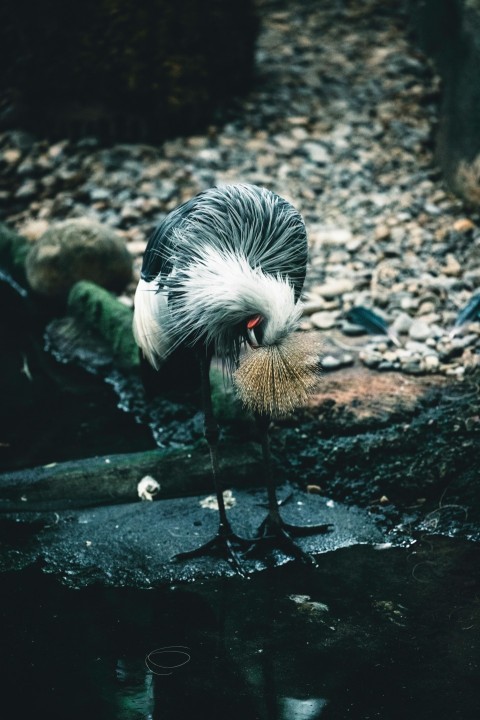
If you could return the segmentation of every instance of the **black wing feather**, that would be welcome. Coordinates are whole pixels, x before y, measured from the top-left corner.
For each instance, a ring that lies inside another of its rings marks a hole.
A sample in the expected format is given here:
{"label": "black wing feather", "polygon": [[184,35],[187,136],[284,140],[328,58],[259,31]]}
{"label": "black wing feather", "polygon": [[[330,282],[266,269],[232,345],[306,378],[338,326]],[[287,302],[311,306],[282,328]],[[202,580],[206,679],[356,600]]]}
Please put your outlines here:
{"label": "black wing feather", "polygon": [[476,293],[476,294],[472,296],[470,300],[464,308],[459,312],[455,321],[454,326],[456,328],[471,321],[475,321],[480,319],[480,293]]}

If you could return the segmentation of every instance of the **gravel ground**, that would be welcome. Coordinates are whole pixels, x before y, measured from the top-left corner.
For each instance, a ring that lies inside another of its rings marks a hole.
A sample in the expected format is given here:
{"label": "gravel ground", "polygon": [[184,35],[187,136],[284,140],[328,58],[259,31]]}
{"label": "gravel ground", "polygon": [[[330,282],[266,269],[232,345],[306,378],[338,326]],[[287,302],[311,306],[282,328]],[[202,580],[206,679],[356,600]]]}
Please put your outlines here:
{"label": "gravel ground", "polygon": [[[438,114],[439,82],[430,65],[411,42],[398,0],[322,1],[257,0],[263,27],[257,49],[257,74],[253,90],[202,135],[168,140],[162,146],[128,145],[100,148],[94,138],[50,144],[17,131],[0,134],[0,216],[33,242],[56,220],[85,216],[115,228],[126,239],[138,272],[147,237],[162,215],[211,184],[249,182],[267,186],[292,202],[305,217],[311,245],[311,263],[306,285],[303,329],[320,328],[331,342],[323,365],[332,370],[357,359],[374,369],[397,369],[413,374],[437,372],[461,377],[480,362],[480,322],[472,322],[453,336],[450,331],[458,313],[480,286],[480,219],[445,189],[433,156],[433,140]],[[369,306],[386,319],[400,340],[364,335],[344,316],[353,305]],[[121,300],[132,303],[133,282]]]}

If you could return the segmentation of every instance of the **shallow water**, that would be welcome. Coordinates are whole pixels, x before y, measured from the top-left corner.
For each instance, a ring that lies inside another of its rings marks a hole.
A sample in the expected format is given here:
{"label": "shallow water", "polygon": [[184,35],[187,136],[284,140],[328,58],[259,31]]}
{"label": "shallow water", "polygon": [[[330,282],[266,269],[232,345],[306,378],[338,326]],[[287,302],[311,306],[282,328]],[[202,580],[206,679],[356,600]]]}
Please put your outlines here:
{"label": "shallow water", "polygon": [[408,548],[381,550],[358,546],[321,555],[316,571],[292,564],[247,579],[234,578],[143,591],[94,587],[75,591],[60,586],[54,578],[33,571],[4,575],[0,606],[2,646],[1,671],[4,704],[15,709],[11,717],[85,718],[89,712],[93,717],[126,720],[172,718],[303,720],[322,718],[425,718],[473,720],[480,716],[480,548],[473,544],[445,538],[431,537]]}

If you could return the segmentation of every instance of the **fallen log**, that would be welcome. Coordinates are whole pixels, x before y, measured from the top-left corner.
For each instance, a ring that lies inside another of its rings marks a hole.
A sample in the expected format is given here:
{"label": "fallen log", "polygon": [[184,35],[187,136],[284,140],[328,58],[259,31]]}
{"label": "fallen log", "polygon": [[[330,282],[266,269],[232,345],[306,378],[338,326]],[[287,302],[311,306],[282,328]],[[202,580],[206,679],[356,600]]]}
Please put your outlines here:
{"label": "fallen log", "polygon": [[[139,499],[138,484],[146,476],[150,476],[161,485],[155,499],[162,499],[213,491],[213,486],[208,447],[202,442],[194,446],[181,449],[153,450],[135,453],[117,454],[53,464],[7,473],[0,475],[0,512],[55,510],[134,501]],[[256,485],[261,473],[260,447],[253,443],[230,444],[222,457],[222,472],[228,486],[243,487]]]}

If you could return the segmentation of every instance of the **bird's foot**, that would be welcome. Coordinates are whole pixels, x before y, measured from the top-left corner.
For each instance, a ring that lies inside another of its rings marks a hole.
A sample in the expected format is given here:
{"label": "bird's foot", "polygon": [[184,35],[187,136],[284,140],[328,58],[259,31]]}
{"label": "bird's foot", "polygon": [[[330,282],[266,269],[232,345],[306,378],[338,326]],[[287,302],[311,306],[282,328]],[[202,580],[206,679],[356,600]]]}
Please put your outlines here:
{"label": "bird's foot", "polygon": [[257,555],[271,549],[278,549],[308,565],[316,567],[317,564],[313,556],[306,552],[294,541],[293,537],[306,537],[310,535],[323,534],[330,532],[332,528],[332,524],[327,524],[304,526],[298,526],[287,523],[281,519],[279,515],[273,517],[269,514],[260,526],[258,537],[252,540],[250,550],[246,553],[246,557]]}
{"label": "bird's foot", "polygon": [[248,577],[241,560],[240,555],[246,552],[252,546],[252,540],[237,535],[229,528],[220,528],[217,535],[206,543],[193,550],[185,552],[179,553],[173,556],[172,560],[185,560],[208,556],[219,557],[230,563],[237,573],[243,577]]}

